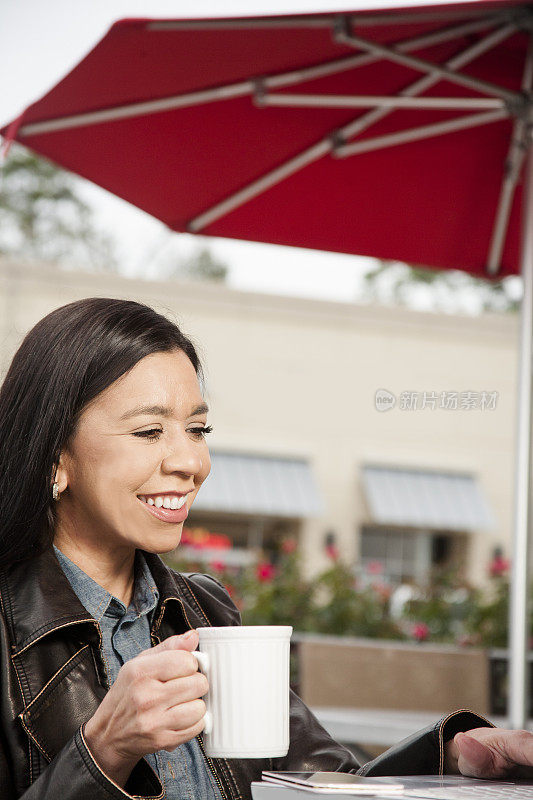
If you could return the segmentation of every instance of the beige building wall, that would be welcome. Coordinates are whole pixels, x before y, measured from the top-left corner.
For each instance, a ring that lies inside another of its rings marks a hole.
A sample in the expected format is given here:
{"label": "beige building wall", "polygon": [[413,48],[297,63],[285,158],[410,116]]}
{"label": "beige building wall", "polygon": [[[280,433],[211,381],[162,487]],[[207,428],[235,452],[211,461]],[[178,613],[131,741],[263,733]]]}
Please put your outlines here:
{"label": "beige building wall", "polygon": [[[322,566],[324,533],[333,530],[343,556],[351,562],[358,557],[360,526],[369,520],[361,483],[361,466],[366,462],[475,473],[496,517],[496,529],[470,533],[465,558],[466,575],[475,582],[483,581],[493,548],[502,545],[508,554],[511,536],[518,323],[516,316],[491,314],[476,318],[415,312],[403,309],[317,301],[242,292],[213,284],[129,280],[115,276],[59,271],[46,265],[26,265],[0,260],[0,367],[3,374],[24,333],[50,310],[71,300],[96,295],[138,299],[174,316],[199,347],[207,373],[207,394],[214,431],[209,440],[213,449],[309,458],[327,508],[323,517],[303,522],[302,539],[310,570]],[[498,391],[495,410],[404,410],[376,411],[374,393],[382,387],[399,396],[402,391]]]}

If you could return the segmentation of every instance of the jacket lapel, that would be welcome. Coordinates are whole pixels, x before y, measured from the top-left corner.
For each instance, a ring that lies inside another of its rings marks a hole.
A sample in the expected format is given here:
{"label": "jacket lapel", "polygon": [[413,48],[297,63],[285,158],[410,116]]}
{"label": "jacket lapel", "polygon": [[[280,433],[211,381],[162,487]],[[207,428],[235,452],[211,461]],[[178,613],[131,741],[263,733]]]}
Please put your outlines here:
{"label": "jacket lapel", "polygon": [[30,560],[12,566],[9,571],[0,573],[0,585],[3,608],[13,645],[10,658],[17,677],[21,695],[17,713],[23,728],[47,760],[51,760],[74,734],[78,727],[94,713],[106,691],[104,668],[99,659],[100,635],[97,624],[75,595],[56,558],[51,549]]}
{"label": "jacket lapel", "polygon": [[0,574],[0,587],[2,594],[3,604],[15,651],[20,652],[50,632],[69,625],[93,620],[74,593],[55,556],[52,548],[28,561],[19,562]]}
{"label": "jacket lapel", "polygon": [[187,587],[180,579],[179,574],[171,572],[157,555],[143,552],[160,594],[160,601],[154,618],[153,631],[157,638],[162,641],[172,635],[182,633],[192,628],[202,627],[210,624],[201,608],[187,592]]}
{"label": "jacket lapel", "polygon": [[48,761],[52,760],[82,724],[86,722],[96,711],[106,692],[96,679],[94,660],[90,644],[86,644],[73,654],[43,687],[31,702],[27,704],[19,716],[24,729]]}

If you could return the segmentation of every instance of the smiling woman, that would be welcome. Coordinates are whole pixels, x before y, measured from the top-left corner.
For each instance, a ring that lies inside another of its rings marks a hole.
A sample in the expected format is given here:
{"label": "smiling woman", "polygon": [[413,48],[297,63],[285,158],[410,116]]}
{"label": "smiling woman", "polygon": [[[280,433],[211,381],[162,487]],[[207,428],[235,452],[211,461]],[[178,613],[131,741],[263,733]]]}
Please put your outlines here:
{"label": "smiling woman", "polygon": [[62,306],[40,321],[27,335],[14,358],[0,391],[0,797],[4,800],[105,800],[135,797],[174,800],[249,800],[251,782],[260,778],[262,770],[330,770],[395,775],[461,769],[489,777],[507,773],[519,763],[533,764],[532,735],[498,730],[473,712],[455,712],[361,768],[352,754],[333,740],[296,695],[290,696],[290,745],[287,755],[276,759],[207,759],[203,747],[206,682],[192,653],[198,645],[197,627],[240,625],[239,613],[225,589],[208,575],[183,575],[166,567],[159,555],[178,546],[185,518],[209,470],[207,406],[202,395],[202,370],[193,344],[174,323],[139,302],[92,298]]}
{"label": "smiling woman", "polygon": [[[169,629],[165,606],[170,596],[180,594],[175,578],[157,556],[178,546],[185,518],[211,466],[206,440],[208,408],[202,396],[203,373],[194,345],[174,323],[140,303],[94,297],[67,305],[49,314],[29,332],[15,356],[0,392],[0,598],[3,610],[0,658],[19,691],[11,699],[13,712],[0,721],[0,797],[65,797],[68,770],[58,764],[57,774],[48,765],[65,745],[74,749],[82,767],[72,785],[71,797],[103,796],[128,784],[136,795],[159,796],[163,780],[170,799],[181,791],[176,775],[191,774],[205,798],[220,796],[219,779],[208,767],[196,738],[204,724],[206,680],[188,651],[197,645],[197,634],[173,637],[206,620],[183,608],[181,619]],[[154,704],[141,710],[132,686],[138,668],[149,673]],[[169,678],[175,680],[172,701],[156,692]],[[154,646],[163,638],[160,649],[176,649],[171,668]],[[43,704],[53,694],[57,714],[47,720]],[[50,781],[61,782],[62,790],[44,788]],[[62,693],[72,684],[75,695],[68,700]],[[209,580],[211,592],[221,593],[221,587]],[[151,655],[148,665],[142,658],[143,650]],[[86,630],[80,650],[79,631]],[[148,713],[152,724],[142,726]],[[111,688],[101,704],[103,690]]]}

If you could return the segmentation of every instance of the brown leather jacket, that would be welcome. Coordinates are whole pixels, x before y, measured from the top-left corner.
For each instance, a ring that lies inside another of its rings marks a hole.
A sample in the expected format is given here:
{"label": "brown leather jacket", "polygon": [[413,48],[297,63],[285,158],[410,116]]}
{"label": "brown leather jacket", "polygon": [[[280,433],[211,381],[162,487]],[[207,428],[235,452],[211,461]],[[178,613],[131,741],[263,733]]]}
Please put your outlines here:
{"label": "brown leather jacket", "polygon": [[[84,723],[92,716],[109,687],[101,651],[99,626],[79,602],[51,549],[38,557],[0,572],[0,799],[5,800],[86,800],[104,800],[130,798],[165,798],[161,782],[143,758],[134,769],[124,790],[116,785],[99,769],[82,736]],[[361,768],[349,751],[334,741],[297,696],[292,694],[290,749],[286,757],[273,760],[207,759],[225,799],[230,800],[250,799],[250,783],[261,778],[261,769],[359,771],[363,774],[417,774],[442,772],[444,741],[460,730],[491,724],[471,712],[457,712],[409,739]],[[158,556],[144,553],[161,595],[151,631],[152,644],[193,627],[209,625],[240,625],[239,613],[222,586],[206,575],[183,576],[167,568]]]}

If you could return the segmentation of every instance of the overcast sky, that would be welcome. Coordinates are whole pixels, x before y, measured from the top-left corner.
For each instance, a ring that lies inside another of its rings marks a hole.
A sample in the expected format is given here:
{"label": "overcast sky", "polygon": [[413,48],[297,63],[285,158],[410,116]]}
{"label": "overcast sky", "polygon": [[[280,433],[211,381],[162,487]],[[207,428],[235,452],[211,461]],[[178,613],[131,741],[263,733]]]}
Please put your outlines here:
{"label": "overcast sky", "polygon": [[[406,5],[406,0],[381,0],[375,3],[352,0],[348,3],[338,0],[196,0],[194,4],[173,0],[20,0],[1,0],[0,51],[0,124],[9,121],[58,82],[102,37],[115,20],[125,17],[153,17],[222,16],[354,9],[372,7],[395,7]],[[216,255],[231,267],[230,281],[235,287],[344,300],[353,299],[363,274],[373,263],[372,259],[211,238],[205,240]],[[162,223],[87,181],[83,181],[83,192],[95,209],[102,227],[111,229],[120,247],[119,253],[125,269],[131,274],[139,274],[174,248],[184,255],[199,245],[201,239],[184,234],[170,234]],[[410,5],[427,5],[426,0],[410,0]]]}

